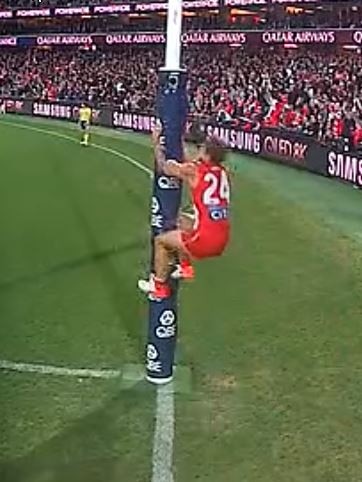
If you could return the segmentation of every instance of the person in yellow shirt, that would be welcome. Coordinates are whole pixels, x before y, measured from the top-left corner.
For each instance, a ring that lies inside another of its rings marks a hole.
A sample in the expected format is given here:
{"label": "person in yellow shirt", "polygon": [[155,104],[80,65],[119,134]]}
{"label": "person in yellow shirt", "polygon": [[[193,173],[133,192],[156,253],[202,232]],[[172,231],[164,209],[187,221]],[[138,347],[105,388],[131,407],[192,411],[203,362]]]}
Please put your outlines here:
{"label": "person in yellow shirt", "polygon": [[89,139],[89,130],[92,117],[92,109],[84,103],[80,106],[79,113],[79,122],[82,133],[81,141],[81,145],[86,146],[88,145]]}

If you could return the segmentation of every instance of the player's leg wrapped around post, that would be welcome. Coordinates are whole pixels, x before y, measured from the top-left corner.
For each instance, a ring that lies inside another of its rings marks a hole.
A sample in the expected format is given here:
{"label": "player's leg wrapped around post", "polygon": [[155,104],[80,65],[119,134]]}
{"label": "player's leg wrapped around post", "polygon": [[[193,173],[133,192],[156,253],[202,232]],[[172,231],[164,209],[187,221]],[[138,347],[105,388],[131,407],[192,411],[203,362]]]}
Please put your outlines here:
{"label": "player's leg wrapped around post", "polygon": [[[170,279],[171,295],[163,300],[149,299],[149,318],[146,369],[148,380],[157,383],[166,383],[172,379],[177,333],[177,296],[178,282]],[[185,71],[173,71],[161,70],[159,79],[158,114],[162,124],[162,134],[165,139],[165,153],[167,159],[174,159],[182,163],[183,155],[183,137],[187,111],[186,76]],[[154,238],[161,233],[175,229],[181,201],[181,184],[178,179],[167,176],[155,169],[151,217],[152,239],[152,259],[151,272],[153,272],[153,262]]]}

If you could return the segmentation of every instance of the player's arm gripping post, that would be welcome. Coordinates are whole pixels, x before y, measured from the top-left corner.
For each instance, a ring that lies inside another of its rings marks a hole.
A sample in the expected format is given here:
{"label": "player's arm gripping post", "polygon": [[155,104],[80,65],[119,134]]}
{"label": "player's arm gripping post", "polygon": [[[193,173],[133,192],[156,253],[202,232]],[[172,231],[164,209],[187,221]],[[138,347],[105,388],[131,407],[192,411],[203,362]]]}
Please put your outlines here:
{"label": "player's arm gripping post", "polygon": [[[182,0],[168,0],[168,10],[166,56],[165,67],[160,70],[159,77],[159,86],[157,106],[157,113],[162,125],[162,134],[165,140],[165,151],[166,159],[174,159],[182,163],[183,155],[183,135],[186,121],[187,107],[186,80],[186,71],[180,68],[181,46]],[[170,281],[172,288],[172,295],[166,299],[149,301],[149,316],[146,364],[147,379],[151,382],[158,384],[166,383],[172,380],[177,334],[177,295],[178,285],[177,281]],[[154,237],[163,232],[175,229],[181,201],[181,184],[178,179],[170,177],[159,171],[155,166],[153,193],[151,208],[152,252],[151,260],[153,257]],[[150,271],[153,272],[153,260]]]}

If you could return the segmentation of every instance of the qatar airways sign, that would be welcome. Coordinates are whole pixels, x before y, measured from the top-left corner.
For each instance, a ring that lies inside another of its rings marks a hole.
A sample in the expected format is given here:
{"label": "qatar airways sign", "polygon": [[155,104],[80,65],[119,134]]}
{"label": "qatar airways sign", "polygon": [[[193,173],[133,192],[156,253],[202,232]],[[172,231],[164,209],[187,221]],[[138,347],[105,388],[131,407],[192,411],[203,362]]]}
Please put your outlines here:
{"label": "qatar airways sign", "polygon": [[353,37],[353,42],[359,45],[362,45],[362,30],[357,30],[353,32],[353,34],[352,39]]}
{"label": "qatar airways sign", "polygon": [[[182,34],[182,42],[185,44],[220,44],[239,45],[247,43],[247,35],[242,32],[235,32],[231,31],[227,32],[193,32]],[[107,45],[120,44],[164,44],[166,41],[166,36],[162,33],[126,33],[122,34],[110,34],[106,36],[105,41]]]}
{"label": "qatar airways sign", "polygon": [[[182,44],[209,45],[215,44],[236,46],[247,45],[259,46],[280,44],[285,45],[289,44],[300,45],[323,45],[362,45],[362,30],[346,29],[333,30],[328,29],[324,30],[300,30],[278,31],[240,31],[230,30],[186,32],[182,35]],[[87,35],[77,34],[64,34],[36,35],[13,37],[0,37],[0,46],[12,45],[27,46],[57,45],[70,46],[92,45],[143,44],[166,44],[166,35],[161,32],[125,32],[123,33],[100,33]],[[108,5],[100,8],[114,7]]]}
{"label": "qatar airways sign", "polygon": [[247,37],[246,33],[240,32],[227,31],[221,32],[211,32],[206,31],[202,32],[198,32],[186,33],[182,36],[183,43],[188,44],[236,44],[234,45],[245,44],[247,41]]}
{"label": "qatar airways sign", "polygon": [[332,44],[336,43],[336,32],[332,30],[312,30],[294,31],[288,30],[290,31],[267,31],[262,34],[262,43],[267,44]]}
{"label": "qatar airways sign", "polygon": [[158,44],[165,43],[165,35],[161,33],[138,33],[140,34],[132,33],[127,33],[123,34],[110,34],[106,36],[105,40],[106,44],[110,45],[115,44]]}
{"label": "qatar airways sign", "polygon": [[13,47],[17,46],[17,38],[15,37],[0,37],[0,47]]}
{"label": "qatar airways sign", "polygon": [[40,46],[47,45],[89,45],[93,43],[93,39],[91,35],[51,35],[47,36],[36,36],[36,44]]}

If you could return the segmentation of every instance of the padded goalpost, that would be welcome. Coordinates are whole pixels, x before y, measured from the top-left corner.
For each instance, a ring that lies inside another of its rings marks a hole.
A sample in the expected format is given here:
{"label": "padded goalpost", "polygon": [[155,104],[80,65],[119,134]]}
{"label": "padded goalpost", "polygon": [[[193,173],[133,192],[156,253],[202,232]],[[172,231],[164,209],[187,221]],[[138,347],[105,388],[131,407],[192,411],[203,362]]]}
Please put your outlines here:
{"label": "padded goalpost", "polygon": [[[165,66],[159,71],[159,84],[156,111],[162,126],[162,135],[165,140],[166,158],[182,161],[183,153],[183,136],[187,112],[186,71],[181,68],[181,39],[182,17],[182,0],[168,0],[167,37],[165,59]],[[178,320],[177,303],[178,281],[172,280],[172,296],[161,301],[149,300],[148,336],[146,351],[146,368],[147,378],[151,383],[160,384],[171,382],[173,374],[177,336],[177,324]],[[175,228],[181,201],[182,186],[178,180],[160,173],[155,168],[151,208],[151,259],[153,260],[153,239],[158,234]],[[153,270],[153,262],[151,260],[151,273]]]}

